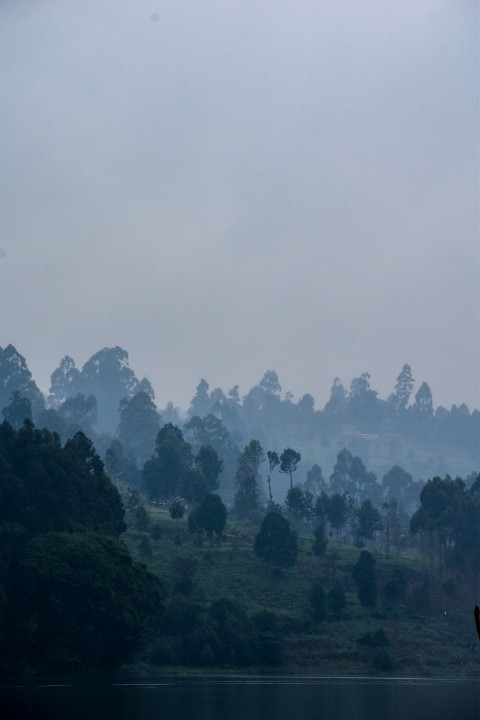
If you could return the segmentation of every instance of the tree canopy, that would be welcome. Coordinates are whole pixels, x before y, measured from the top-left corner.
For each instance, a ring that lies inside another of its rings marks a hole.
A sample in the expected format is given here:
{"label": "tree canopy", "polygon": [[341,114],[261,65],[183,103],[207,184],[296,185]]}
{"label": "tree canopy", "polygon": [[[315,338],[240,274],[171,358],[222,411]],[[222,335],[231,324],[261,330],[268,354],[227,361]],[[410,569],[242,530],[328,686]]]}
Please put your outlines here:
{"label": "tree canopy", "polygon": [[255,536],[254,549],[257,556],[269,564],[281,567],[289,567],[295,564],[297,556],[297,538],[296,534],[290,527],[288,520],[278,513],[274,512],[270,512],[265,517],[262,522],[259,533]]}
{"label": "tree canopy", "polygon": [[160,583],[142,568],[135,565],[119,536],[125,530],[124,511],[118,492],[109,479],[91,441],[81,432],[62,446],[57,435],[36,428],[28,419],[18,431],[7,423],[0,424],[0,595],[4,597],[4,606],[0,618],[0,636],[3,640],[1,672],[28,667],[38,669],[114,666],[129,656],[139,638],[148,615],[158,615],[162,607]]}

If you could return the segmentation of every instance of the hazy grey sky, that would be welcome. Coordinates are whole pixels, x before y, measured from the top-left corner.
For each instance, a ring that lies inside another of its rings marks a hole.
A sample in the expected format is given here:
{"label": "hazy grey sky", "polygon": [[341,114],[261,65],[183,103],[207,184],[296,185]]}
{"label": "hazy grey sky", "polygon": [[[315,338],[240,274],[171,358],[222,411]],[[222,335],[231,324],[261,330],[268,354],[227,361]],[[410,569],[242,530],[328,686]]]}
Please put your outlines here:
{"label": "hazy grey sky", "polygon": [[408,361],[418,382],[429,381],[436,404],[480,406],[478,6],[476,0],[254,0],[129,0],[1,0],[0,5],[0,252],[0,346],[13,343],[25,357],[42,390],[48,390],[49,376],[63,355],[71,354],[80,366],[99,348],[119,344],[129,351],[132,368],[152,381],[160,406],[171,400],[185,407],[201,377],[226,390],[238,382],[245,393],[269,368],[278,371],[284,391],[313,394],[321,408],[336,374],[348,385],[353,377],[370,370],[373,386],[384,398],[392,389],[401,366]]}

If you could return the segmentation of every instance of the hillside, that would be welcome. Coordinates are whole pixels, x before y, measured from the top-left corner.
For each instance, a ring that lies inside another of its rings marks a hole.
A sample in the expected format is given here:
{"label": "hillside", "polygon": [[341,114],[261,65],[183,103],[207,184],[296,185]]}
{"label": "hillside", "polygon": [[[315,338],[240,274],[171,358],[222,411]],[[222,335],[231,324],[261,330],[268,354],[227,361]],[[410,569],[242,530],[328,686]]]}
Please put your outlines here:
{"label": "hillside", "polygon": [[[473,608],[478,599],[473,589],[447,572],[431,571],[419,554],[411,552],[388,557],[379,550],[369,548],[376,560],[378,598],[375,608],[364,608],[359,602],[352,572],[361,550],[330,540],[325,555],[319,558],[312,553],[312,537],[300,536],[297,564],[291,568],[273,569],[256,557],[252,548],[255,528],[228,524],[224,541],[195,547],[184,520],[172,521],[165,510],[149,508],[149,517],[161,539],[153,539],[149,533],[130,529],[125,536],[129,549],[162,579],[169,595],[171,607],[183,607],[184,617],[190,617],[188,628],[163,627],[164,641],[145,646],[136,660],[151,671],[177,671],[183,666],[176,645],[179,635],[200,637],[201,633],[191,620],[192,612],[199,617],[223,597],[253,620],[260,635],[268,631],[271,643],[276,644],[269,663],[262,662],[263,671],[327,674],[391,673],[405,675],[480,676],[480,651],[473,620]],[[338,581],[346,592],[346,607],[336,616],[328,608],[325,619],[315,620],[309,596],[315,580],[320,580],[326,594]],[[258,670],[259,661],[217,663],[208,646],[212,641],[202,620],[204,647],[190,665],[218,671]],[[399,576],[404,580],[404,586],[398,593],[392,592],[392,578]]]}

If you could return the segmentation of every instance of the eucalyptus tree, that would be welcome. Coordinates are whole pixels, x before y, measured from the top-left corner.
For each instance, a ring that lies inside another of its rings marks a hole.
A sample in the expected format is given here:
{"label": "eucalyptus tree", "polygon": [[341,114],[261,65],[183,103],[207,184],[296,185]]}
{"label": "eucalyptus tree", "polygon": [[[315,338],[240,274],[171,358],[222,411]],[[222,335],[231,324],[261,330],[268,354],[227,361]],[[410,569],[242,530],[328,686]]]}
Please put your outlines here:
{"label": "eucalyptus tree", "polygon": [[269,470],[267,479],[269,495],[269,500],[272,505],[273,502],[273,497],[271,487],[271,477],[274,469],[280,464],[280,460],[278,454],[274,451],[267,451],[267,457],[269,465]]}
{"label": "eucalyptus tree", "polygon": [[294,487],[293,486],[293,474],[297,469],[298,464],[301,459],[301,454],[295,450],[291,448],[285,448],[280,457],[280,473],[288,474],[290,481],[290,488]]}
{"label": "eucalyptus tree", "polygon": [[234,507],[237,514],[244,518],[251,512],[257,508],[259,500],[258,474],[260,466],[265,460],[266,456],[264,451],[258,440],[252,439],[240,455],[238,459],[237,469],[234,481],[236,491]]}

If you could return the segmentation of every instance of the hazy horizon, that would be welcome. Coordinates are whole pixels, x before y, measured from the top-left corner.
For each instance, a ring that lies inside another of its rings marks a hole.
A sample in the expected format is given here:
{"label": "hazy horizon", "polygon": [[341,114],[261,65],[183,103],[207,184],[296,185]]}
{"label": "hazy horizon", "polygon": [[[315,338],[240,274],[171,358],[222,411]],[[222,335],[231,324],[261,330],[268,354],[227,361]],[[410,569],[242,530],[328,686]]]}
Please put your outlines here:
{"label": "hazy horizon", "polygon": [[212,0],[180,3],[115,0],[75,2],[6,0],[0,4],[0,57],[2,61],[2,113],[0,193],[0,347],[12,343],[24,357],[41,389],[48,393],[49,377],[64,355],[72,355],[79,368],[98,349],[120,345],[129,352],[131,368],[151,380],[159,407],[171,400],[185,410],[201,377],[226,391],[237,383],[243,395],[270,369],[277,371],[284,392],[313,395],[320,410],[328,398],[333,378],[338,375],[346,385],[367,370],[382,399],[392,391],[403,364],[410,363],[417,387],[425,380],[431,386],[435,406],[466,403],[470,409],[480,408],[479,111],[478,7],[473,0],[428,0],[392,6],[378,0],[318,4],[310,0],[255,3]]}

